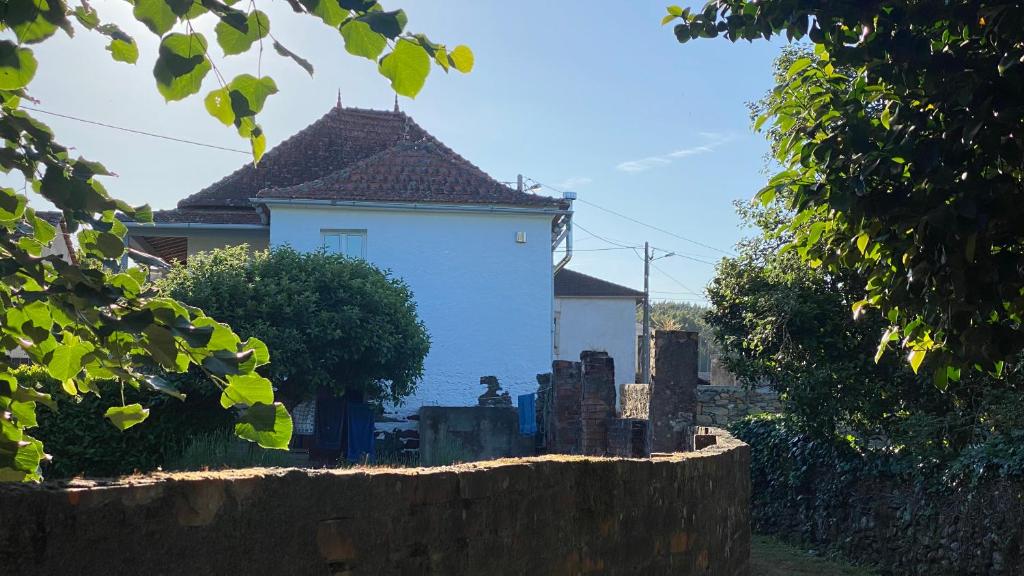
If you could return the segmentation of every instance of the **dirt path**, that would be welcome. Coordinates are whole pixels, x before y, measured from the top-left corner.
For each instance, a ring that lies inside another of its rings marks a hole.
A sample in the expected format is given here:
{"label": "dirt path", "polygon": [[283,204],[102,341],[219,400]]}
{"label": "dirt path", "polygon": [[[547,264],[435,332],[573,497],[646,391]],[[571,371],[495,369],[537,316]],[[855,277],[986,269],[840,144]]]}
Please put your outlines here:
{"label": "dirt path", "polygon": [[810,555],[804,551],[784,544],[773,538],[755,535],[752,542],[751,560],[752,566],[751,576],[875,576],[875,573],[867,569]]}

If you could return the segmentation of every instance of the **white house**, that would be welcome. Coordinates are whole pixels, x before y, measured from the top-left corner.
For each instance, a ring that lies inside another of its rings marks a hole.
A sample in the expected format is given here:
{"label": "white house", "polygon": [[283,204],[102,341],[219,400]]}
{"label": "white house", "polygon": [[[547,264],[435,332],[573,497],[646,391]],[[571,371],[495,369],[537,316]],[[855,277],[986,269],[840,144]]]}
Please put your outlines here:
{"label": "white house", "polygon": [[605,351],[614,359],[616,388],[623,383],[635,383],[637,368],[637,338],[636,329],[637,307],[643,300],[643,292],[635,290],[562,267],[555,275],[554,289],[555,299],[555,358],[578,361],[583,350]]}
{"label": "white house", "polygon": [[430,334],[432,345],[416,395],[408,399],[402,411],[412,412],[422,405],[473,405],[480,394],[479,377],[493,374],[513,396],[536,391],[536,374],[551,370],[552,342],[554,249],[569,235],[571,201],[527,193],[499,183],[431,136],[404,113],[338,107],[265,154],[258,166],[247,165],[203,190],[180,201],[176,209],[156,212],[154,225],[129,224],[131,245],[170,260],[182,260],[201,250],[244,242],[257,248],[288,245],[300,250],[325,249],[363,258],[405,280],[413,291],[420,315]]}

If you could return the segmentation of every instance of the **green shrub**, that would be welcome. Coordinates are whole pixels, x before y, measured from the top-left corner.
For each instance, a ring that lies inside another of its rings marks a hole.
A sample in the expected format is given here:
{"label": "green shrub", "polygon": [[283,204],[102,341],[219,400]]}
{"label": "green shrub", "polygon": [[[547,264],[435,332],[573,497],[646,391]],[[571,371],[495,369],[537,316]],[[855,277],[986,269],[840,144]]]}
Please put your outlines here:
{"label": "green shrub", "polygon": [[265,373],[285,400],[295,404],[319,390],[362,392],[367,401],[398,401],[412,393],[423,369],[423,362],[430,344],[426,329],[417,316],[411,292],[404,282],[364,261],[321,252],[301,253],[286,247],[254,252],[244,245],[192,255],[186,265],[177,266],[158,284],[163,293],[203,310],[229,325],[243,337],[255,336],[267,344],[272,361]]}
{"label": "green shrub", "polygon": [[51,478],[64,478],[78,475],[95,476],[113,476],[154,470],[164,465],[170,455],[176,453],[188,437],[205,431],[230,430],[234,422],[232,414],[220,407],[216,391],[192,378],[183,378],[180,385],[187,398],[183,401],[163,395],[145,394],[126,386],[124,392],[126,402],[139,402],[152,411],[145,424],[120,431],[104,419],[96,417],[109,407],[121,405],[121,386],[111,383],[99,383],[100,395],[89,393],[75,398],[59,391],[59,383],[49,377],[44,368],[27,366],[16,369],[14,373],[20,384],[31,386],[45,392],[51,392],[57,404],[57,412],[41,407],[38,411],[38,426],[35,436],[42,440],[53,459],[43,467],[45,475]]}

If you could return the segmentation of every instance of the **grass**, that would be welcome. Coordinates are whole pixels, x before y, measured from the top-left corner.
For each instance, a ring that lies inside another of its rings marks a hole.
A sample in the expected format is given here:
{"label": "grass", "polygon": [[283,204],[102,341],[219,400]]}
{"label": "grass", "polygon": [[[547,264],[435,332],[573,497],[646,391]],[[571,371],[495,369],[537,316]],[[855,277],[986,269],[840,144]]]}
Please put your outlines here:
{"label": "grass", "polygon": [[751,559],[751,576],[875,576],[874,572],[862,567],[857,567],[841,561],[815,556],[801,549],[784,544],[773,538],[755,535],[752,540]]}
{"label": "grass", "polygon": [[288,451],[263,449],[256,445],[236,438],[231,431],[225,430],[196,436],[187,441],[177,456],[170,458],[165,468],[170,471],[193,471],[246,468],[251,467],[288,467],[298,465],[294,456],[290,455]]}

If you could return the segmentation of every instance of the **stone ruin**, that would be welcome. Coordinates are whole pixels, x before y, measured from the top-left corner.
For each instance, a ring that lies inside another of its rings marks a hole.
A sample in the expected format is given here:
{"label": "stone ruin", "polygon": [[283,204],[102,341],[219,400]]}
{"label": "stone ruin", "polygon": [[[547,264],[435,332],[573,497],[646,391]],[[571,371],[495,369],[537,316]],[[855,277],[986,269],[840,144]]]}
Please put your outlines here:
{"label": "stone ruin", "polygon": [[621,413],[617,412],[613,359],[603,352],[582,352],[580,362],[560,360],[553,363],[551,374],[537,380],[541,385],[538,397],[539,429],[544,432],[543,445],[547,452],[628,457],[643,457],[653,454],[697,450],[715,444],[714,430],[698,427],[700,408],[698,394],[698,334],[685,331],[658,331],[655,336],[652,384],[627,384],[622,386]]}
{"label": "stone ruin", "polygon": [[487,388],[484,394],[478,397],[478,406],[491,407],[512,407],[512,401],[508,391],[502,391],[500,384],[496,376],[484,376],[480,378],[480,384]]}

